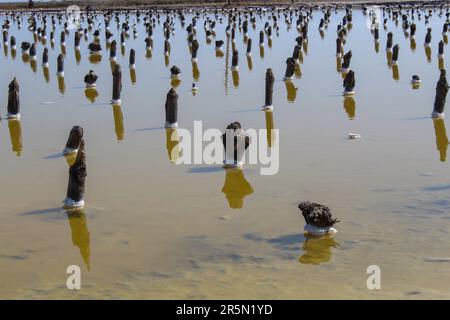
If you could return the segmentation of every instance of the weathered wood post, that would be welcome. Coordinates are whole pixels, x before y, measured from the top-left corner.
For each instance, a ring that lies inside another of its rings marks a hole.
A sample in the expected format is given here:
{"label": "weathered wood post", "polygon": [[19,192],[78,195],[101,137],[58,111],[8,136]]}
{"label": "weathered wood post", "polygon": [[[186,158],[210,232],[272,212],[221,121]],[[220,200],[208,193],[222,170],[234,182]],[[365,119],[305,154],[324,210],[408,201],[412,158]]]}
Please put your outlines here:
{"label": "weathered wood post", "polygon": [[446,76],[446,71],[447,70],[444,69],[440,70],[440,77],[437,83],[436,88],[436,92],[433,112],[432,113],[432,117],[435,118],[444,118],[444,110],[446,101],[446,97],[449,89],[449,87]]}
{"label": "weathered wood post", "polygon": [[64,58],[63,54],[60,53],[57,58],[57,76],[60,77],[64,77]]}
{"label": "weathered wood post", "polygon": [[232,167],[234,168],[243,166],[242,159],[244,154],[250,143],[250,138],[245,132],[242,128],[240,122],[234,122],[229,124],[226,129],[222,136],[222,141],[224,146],[225,152],[225,167]]}
{"label": "weathered wood post", "polygon": [[164,54],[167,58],[170,54],[171,48],[170,42],[166,39],[165,38],[164,45]]}
{"label": "weathered wood post", "polygon": [[341,71],[342,73],[346,73],[349,69],[352,56],[352,52],[350,49],[343,57],[343,61]]}
{"label": "weathered wood post", "polygon": [[177,128],[178,126],[177,118],[178,112],[178,95],[175,90],[174,88],[171,88],[167,94],[166,99],[165,108],[166,120],[165,127],[168,128]]}
{"label": "weathered wood post", "polygon": [[80,48],[80,37],[77,31],[76,33],[75,31],[74,36],[74,46],[75,50],[81,49]]}
{"label": "weathered wood post", "polygon": [[396,46],[395,44],[393,48],[392,61],[392,65],[397,65],[398,63],[399,46],[397,43]]}
{"label": "weathered wood post", "polygon": [[295,61],[296,64],[299,64],[300,62],[301,46],[297,45],[295,45],[292,57]]}
{"label": "weathered wood post", "polygon": [[67,155],[78,152],[80,146],[83,139],[84,132],[82,127],[78,126],[74,126],[71,130],[63,152],[64,155]]}
{"label": "weathered wood post", "polygon": [[49,67],[48,56],[48,50],[45,46],[43,53],[42,60],[42,65],[44,68],[48,68]]}
{"label": "weathered wood post", "polygon": [[392,32],[389,32],[387,36],[386,51],[390,51],[392,50],[393,42],[393,36]]}
{"label": "weathered wood post", "polygon": [[438,58],[440,59],[444,57],[444,42],[441,40],[438,45]]}
{"label": "weathered wood post", "polygon": [[430,28],[428,28],[427,31],[425,38],[424,46],[427,48],[428,46],[429,48],[432,38],[432,33],[431,35],[432,29]]}
{"label": "weathered wood post", "polygon": [[112,104],[115,105],[119,105],[121,104],[121,100],[122,80],[122,75],[121,68],[119,64],[115,64],[113,70],[113,85],[112,100]]}
{"label": "weathered wood post", "polygon": [[286,69],[284,79],[286,81],[292,80],[294,75],[295,69],[295,65],[296,65],[295,61],[292,57],[288,57],[286,61]]}
{"label": "weathered wood post", "polygon": [[416,24],[414,23],[413,22],[410,26],[410,39],[415,39],[416,28]]}
{"label": "weathered wood post", "polygon": [[351,69],[346,75],[343,82],[344,90],[344,96],[350,95],[354,95],[355,79],[354,73]]}
{"label": "weathered wood post", "polygon": [[171,76],[172,79],[178,79],[180,74],[181,74],[181,70],[176,66],[175,65],[170,68]]}
{"label": "weathered wood post", "polygon": [[36,46],[34,42],[33,44],[31,44],[29,53],[31,61],[32,60],[36,60]]}
{"label": "weathered wood post", "polygon": [[135,51],[134,49],[130,49],[129,60],[129,65],[130,69],[135,69]]}
{"label": "weathered wood post", "polygon": [[339,36],[336,40],[336,56],[337,58],[341,58],[342,54],[342,40]]}
{"label": "weathered wood post", "polygon": [[73,208],[79,208],[84,207],[85,204],[83,199],[85,191],[85,182],[87,174],[86,164],[85,143],[83,139],[80,144],[76,159],[74,163],[69,170],[69,178],[66,197],[64,201],[64,207],[72,209]]}
{"label": "weathered wood post", "polygon": [[84,81],[86,85],[87,88],[91,88],[97,86],[95,85],[98,78],[98,77],[94,72],[93,70],[90,70],[88,74],[84,77]]}
{"label": "weathered wood post", "polygon": [[250,37],[247,41],[247,48],[246,53],[247,57],[251,57],[252,45],[252,40]]}
{"label": "weathered wood post", "polygon": [[15,77],[10,83],[8,87],[8,96],[7,115],[8,119],[19,119],[20,117],[20,106],[19,89],[19,85]]}
{"label": "weathered wood post", "polygon": [[116,56],[117,44],[116,40],[114,40],[111,42],[110,49],[110,59],[111,61],[115,61],[116,60]]}
{"label": "weathered wood post", "polygon": [[192,54],[191,59],[192,57],[192,62],[197,62],[197,57],[198,53],[199,45],[198,41],[195,38],[192,42]]}
{"label": "weathered wood post", "polygon": [[232,64],[231,69],[234,70],[238,70],[239,54],[237,49],[235,49],[234,51],[233,49],[232,60]]}
{"label": "weathered wood post", "polygon": [[10,41],[11,50],[16,50],[16,40],[14,36],[11,36]]}
{"label": "weathered wood post", "polygon": [[63,31],[61,31],[60,38],[60,44],[61,46],[65,46],[65,32]]}
{"label": "weathered wood post", "polygon": [[265,84],[265,103],[263,107],[263,110],[272,110],[273,108],[273,91],[275,78],[273,72],[271,68],[266,69]]}

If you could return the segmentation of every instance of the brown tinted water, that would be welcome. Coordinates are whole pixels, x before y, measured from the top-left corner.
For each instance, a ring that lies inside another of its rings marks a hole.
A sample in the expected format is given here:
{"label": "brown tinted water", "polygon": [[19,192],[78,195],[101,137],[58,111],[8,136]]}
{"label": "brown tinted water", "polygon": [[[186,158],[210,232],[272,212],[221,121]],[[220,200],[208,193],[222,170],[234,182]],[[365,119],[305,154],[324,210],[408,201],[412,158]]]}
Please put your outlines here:
{"label": "brown tinted water", "polygon": [[[322,14],[315,10],[310,24],[307,52],[291,86],[284,84],[285,59],[292,54],[298,32],[294,25],[289,30],[281,15],[279,33],[274,32],[271,48],[266,41],[263,58],[258,47],[258,35],[269,15],[258,17],[256,28],[248,28],[253,42],[252,69],[247,62],[242,32],[237,32],[236,46],[240,54],[239,82],[231,74],[231,43],[225,40],[226,18],[216,26],[217,40],[224,40],[224,57],[215,57],[214,41],[207,45],[201,16],[197,24],[200,47],[197,68],[191,63],[184,29],[176,19],[169,65],[164,62],[162,22],[155,27],[153,54],[146,57],[143,20],[137,25],[138,39],[128,38],[124,56],[118,51],[117,60],[123,67],[122,105],[111,107],[112,76],[107,50],[98,64],[89,59],[87,45],[94,37],[82,38],[78,64],[73,46],[73,29],[67,37],[64,84],[56,78],[56,57],[60,53],[59,38],[61,25],[55,29],[55,48],[51,48],[47,29],[50,67],[47,82],[40,63],[44,44],[37,44],[38,59],[35,72],[21,57],[20,42],[34,40],[23,14],[21,31],[14,22],[9,33],[17,38],[17,52],[14,59],[9,48],[0,55],[1,70],[0,175],[0,298],[292,298],[450,298],[450,195],[450,181],[445,120],[434,121],[430,118],[439,71],[437,47],[445,17],[435,12],[427,25],[415,15],[417,48],[413,51],[399,24],[389,20],[385,31],[381,26],[379,53],[375,51],[373,38],[361,10],[355,9],[345,49],[354,52],[350,67],[356,73],[356,94],[353,101],[342,98],[342,77],[336,70],[335,43],[337,26],[345,11],[334,13],[322,39],[317,28]],[[280,171],[275,176],[261,176],[258,165],[244,166],[243,171],[225,170],[218,166],[174,165],[168,155],[173,145],[167,142],[168,131],[163,129],[165,96],[170,87],[169,68],[175,63],[182,71],[179,88],[179,127],[192,130],[194,120],[203,120],[203,127],[224,129],[229,122],[239,120],[245,128],[265,128],[272,125],[279,130]],[[88,171],[84,210],[73,215],[61,209],[67,186],[68,162],[60,155],[72,125],[82,125],[85,133]],[[296,205],[304,199],[326,204],[340,220],[335,238],[306,238],[303,232],[304,221]],[[5,120],[8,82],[15,76],[20,84],[21,122]],[[259,110],[264,101],[264,74],[269,66],[276,75],[273,117]],[[394,42],[400,45],[398,75],[387,64],[385,46],[387,31],[394,32]],[[80,265],[82,274],[82,290],[66,290],[67,266]],[[379,265],[382,273],[382,290],[367,290],[367,266]],[[95,101],[86,98],[83,77],[92,68],[99,76]],[[427,61],[423,40],[428,26],[433,28],[431,61]],[[132,83],[128,67],[129,48],[136,49],[136,82]],[[414,73],[423,79],[419,90],[412,90],[409,80]],[[361,133],[361,140],[347,140],[348,132]],[[111,24],[114,39],[120,40],[115,21]],[[200,91],[194,96],[190,89],[194,80]],[[187,25],[193,14],[186,13]]]}

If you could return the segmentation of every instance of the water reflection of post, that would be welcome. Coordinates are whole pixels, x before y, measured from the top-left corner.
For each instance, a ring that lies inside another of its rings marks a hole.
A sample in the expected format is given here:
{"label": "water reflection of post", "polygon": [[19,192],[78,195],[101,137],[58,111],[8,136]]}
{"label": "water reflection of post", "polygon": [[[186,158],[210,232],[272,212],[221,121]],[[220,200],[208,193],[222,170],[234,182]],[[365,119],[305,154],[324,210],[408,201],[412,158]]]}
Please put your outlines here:
{"label": "water reflection of post", "polygon": [[180,154],[179,141],[179,137],[178,132],[176,128],[166,128],[166,147],[168,154],[169,160],[174,164],[179,164]]}
{"label": "water reflection of post", "polygon": [[99,94],[98,93],[96,89],[96,87],[87,87],[85,90],[85,95],[88,100],[92,103],[94,103]]}
{"label": "water reflection of post", "polygon": [[440,161],[445,162],[446,160],[447,149],[449,144],[449,141],[446,133],[446,129],[444,119],[440,119],[436,118],[437,119],[433,119],[434,126],[436,139],[436,147],[440,154]]}
{"label": "water reflection of post", "polygon": [[295,102],[297,93],[297,89],[292,82],[293,81],[287,80],[285,81],[284,81],[287,93],[287,98],[288,102],[293,103]]}
{"label": "water reflection of post", "polygon": [[228,79],[229,67],[230,49],[230,37],[228,34],[227,37],[226,49],[225,58],[225,73],[224,82],[225,90],[225,94],[228,94]]}
{"label": "water reflection of post", "polygon": [[196,61],[192,61],[192,74],[193,78],[195,81],[199,81],[200,73],[198,66],[198,63]]}
{"label": "water reflection of post", "polygon": [[239,209],[243,207],[244,203],[244,198],[254,192],[252,187],[250,183],[246,180],[242,169],[238,168],[225,168],[226,173],[225,180],[223,187],[221,191],[225,194],[228,201],[229,207],[233,209]]}
{"label": "water reflection of post", "polygon": [[275,140],[274,122],[273,118],[273,114],[272,110],[268,110],[266,111],[265,112],[266,127],[267,133],[267,143],[269,148],[271,148],[272,147]]}
{"label": "water reflection of post", "polygon": [[15,118],[17,119],[9,119],[8,121],[8,125],[10,134],[10,138],[12,147],[12,151],[18,156],[20,156],[23,148],[22,142],[21,127],[21,123],[20,119]]}
{"label": "water reflection of post", "polygon": [[356,106],[355,100],[353,96],[344,96],[343,105],[344,108],[348,116],[349,120],[353,120],[355,118]]}
{"label": "water reflection of post", "polygon": [[122,141],[124,138],[124,132],[123,115],[120,104],[112,104],[113,113],[114,119],[115,130],[117,141]]}
{"label": "water reflection of post", "polygon": [[83,209],[77,209],[73,210],[65,210],[69,221],[69,225],[71,230],[72,242],[74,246],[79,248],[80,254],[83,260],[87,267],[88,271],[90,271],[90,235],[89,230],[87,224],[87,220],[86,215]]}
{"label": "water reflection of post", "polygon": [[303,247],[304,254],[299,258],[299,262],[303,264],[308,264],[317,265],[329,261],[332,255],[331,248],[336,248],[339,244],[335,241],[333,237],[329,236],[319,237],[321,238],[311,236],[305,233],[305,241]]}

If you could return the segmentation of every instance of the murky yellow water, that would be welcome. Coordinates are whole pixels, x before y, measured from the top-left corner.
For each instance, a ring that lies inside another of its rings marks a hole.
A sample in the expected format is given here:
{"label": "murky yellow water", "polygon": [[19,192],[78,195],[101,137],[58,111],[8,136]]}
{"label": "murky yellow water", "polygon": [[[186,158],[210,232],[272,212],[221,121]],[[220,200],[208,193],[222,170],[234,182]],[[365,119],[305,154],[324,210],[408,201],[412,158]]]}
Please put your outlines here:
{"label": "murky yellow water", "polygon": [[[106,49],[100,62],[89,59],[88,44],[94,37],[82,38],[79,63],[73,48],[73,30],[67,37],[64,84],[56,78],[56,57],[60,52],[59,41],[60,25],[55,32],[55,48],[48,41],[50,68],[47,82],[41,66],[42,44],[37,45],[38,59],[35,69],[21,58],[20,42],[33,40],[24,15],[20,32],[14,23],[9,33],[18,39],[15,59],[8,48],[0,57],[1,75],[0,170],[0,298],[302,298],[450,298],[450,195],[450,179],[445,120],[434,122],[430,118],[439,71],[437,47],[445,17],[435,12],[428,25],[415,17],[417,47],[413,51],[399,24],[389,20],[386,31],[381,27],[379,52],[375,51],[373,39],[361,10],[355,9],[345,49],[353,52],[351,67],[356,73],[356,93],[354,100],[342,98],[342,77],[336,70],[335,43],[337,26],[345,12],[334,13],[322,39],[317,28],[322,14],[315,10],[309,29],[309,41],[300,70],[290,86],[282,82],[286,58],[292,54],[298,32],[294,26],[288,29],[281,15],[279,35],[275,31],[271,48],[266,43],[263,58],[258,47],[258,35],[268,16],[257,17],[257,26],[248,30],[253,42],[252,69],[246,58],[242,32],[237,32],[236,46],[240,53],[239,81],[230,71],[231,43],[224,42],[224,57],[216,57],[214,43],[207,44],[203,28],[204,16],[198,21],[199,57],[197,67],[191,63],[184,29],[176,19],[176,34],[171,37],[172,49],[168,65],[164,62],[162,22],[154,30],[154,52],[146,57],[143,22],[138,23],[138,39],[128,38],[124,56],[118,46],[118,60],[123,70],[122,106],[111,106],[112,78]],[[171,85],[169,69],[175,63],[182,71],[179,87],[179,127],[192,130],[194,120],[203,120],[203,127],[224,129],[229,122],[239,120],[245,128],[279,128],[280,170],[275,176],[260,176],[259,166],[245,166],[243,171],[225,170],[218,166],[174,165],[168,155],[175,145],[167,142],[168,131],[164,129],[164,98]],[[88,172],[85,210],[70,214],[61,209],[67,186],[68,164],[60,155],[72,125],[81,125],[85,132]],[[335,238],[307,239],[303,233],[304,221],[296,205],[305,199],[327,204],[340,220]],[[21,85],[21,122],[5,120],[8,82],[15,76]],[[264,101],[264,74],[270,66],[276,75],[273,115],[259,111]],[[394,32],[394,42],[400,45],[398,71],[388,67],[385,47],[387,31]],[[81,265],[83,289],[72,292],[65,287],[68,265]],[[382,290],[367,290],[367,266],[379,265],[382,273]],[[83,77],[92,68],[99,76],[96,92],[85,92]],[[427,61],[423,41],[428,26],[433,28],[431,61]],[[136,49],[136,71],[134,83],[128,69],[128,51]],[[413,91],[409,82],[413,74],[421,75],[422,87]],[[217,39],[225,40],[226,18],[216,26]],[[349,131],[362,134],[361,140],[347,140]],[[190,89],[194,80],[200,91],[194,96]],[[114,21],[111,28],[117,41],[119,32]],[[187,25],[193,15],[186,13]]]}

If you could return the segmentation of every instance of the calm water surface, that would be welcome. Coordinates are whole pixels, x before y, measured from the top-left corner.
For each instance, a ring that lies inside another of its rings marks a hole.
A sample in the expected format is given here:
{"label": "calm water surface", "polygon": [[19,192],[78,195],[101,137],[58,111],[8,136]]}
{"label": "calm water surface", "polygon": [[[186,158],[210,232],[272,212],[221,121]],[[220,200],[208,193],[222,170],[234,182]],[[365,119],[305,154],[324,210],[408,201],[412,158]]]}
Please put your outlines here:
{"label": "calm water surface", "polygon": [[[178,19],[171,40],[172,49],[169,63],[164,60],[162,22],[155,27],[153,54],[146,55],[144,21],[137,24],[138,36],[128,38],[124,56],[118,47],[118,61],[123,69],[122,107],[110,105],[112,86],[111,67],[102,32],[103,57],[99,63],[89,59],[88,43],[93,39],[92,32],[82,41],[78,63],[73,46],[73,29],[67,37],[64,84],[56,76],[56,57],[61,51],[59,36],[62,26],[56,25],[54,48],[49,42],[50,24],[47,33],[50,65],[47,82],[40,62],[44,45],[37,44],[38,60],[35,67],[21,58],[20,42],[34,40],[23,14],[21,31],[14,22],[9,33],[18,39],[16,57],[2,45],[0,51],[1,78],[0,167],[0,298],[290,298],[450,298],[450,179],[445,121],[434,122],[430,118],[439,71],[437,49],[445,17],[435,13],[428,25],[415,15],[417,48],[413,51],[399,24],[389,20],[386,30],[381,27],[378,53],[362,11],[356,8],[345,48],[353,52],[351,67],[356,73],[356,94],[353,102],[342,98],[342,76],[336,69],[335,44],[337,26],[345,11],[334,13],[322,39],[317,28],[323,13],[315,11],[309,27],[309,41],[302,63],[290,87],[282,81],[286,57],[291,56],[298,30],[288,27],[281,16],[279,33],[274,32],[271,48],[266,41],[263,56],[258,46],[258,35],[268,17],[257,17],[256,29],[248,28],[253,42],[252,62],[246,61],[243,34],[237,30],[236,46],[240,54],[239,81],[231,74],[231,43],[225,37],[226,18],[216,26],[216,40],[224,40],[224,57],[215,57],[214,41],[207,45],[202,15],[198,22],[199,57],[197,67],[191,63],[185,32]],[[225,128],[230,121],[240,121],[244,128],[279,128],[280,170],[275,176],[260,176],[258,166],[244,166],[243,171],[225,170],[217,166],[174,165],[168,155],[172,148],[164,128],[164,98],[171,85],[169,68],[175,64],[182,70],[179,87],[179,127],[192,130],[194,120],[203,120],[203,128]],[[60,154],[72,125],[81,125],[85,132],[88,172],[84,210],[73,215],[61,209],[67,186],[68,164]],[[296,205],[305,199],[327,204],[341,221],[337,226],[339,232],[334,238],[308,239],[303,233],[304,221]],[[20,84],[21,122],[5,120],[8,84],[15,76]],[[266,68],[272,67],[276,76],[273,115],[259,111],[264,101],[264,75]],[[387,32],[394,32],[394,42],[400,45],[398,71],[388,67],[385,47]],[[81,265],[83,290],[69,291],[65,286],[67,265]],[[375,264],[382,269],[382,289],[371,291],[366,288],[366,267]],[[96,97],[85,93],[83,77],[92,68],[99,76]],[[431,61],[427,60],[423,42],[427,26],[433,28]],[[136,49],[136,72],[134,82],[128,68],[129,49]],[[413,74],[421,75],[422,87],[413,91],[409,82]],[[349,131],[362,134],[361,140],[347,140]],[[111,30],[119,43],[119,30],[112,21]],[[194,80],[200,91],[194,96],[190,89]],[[186,13],[187,25],[193,14]],[[132,25],[137,16],[130,15]]]}

